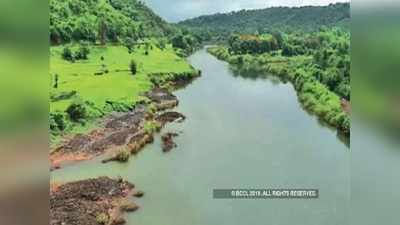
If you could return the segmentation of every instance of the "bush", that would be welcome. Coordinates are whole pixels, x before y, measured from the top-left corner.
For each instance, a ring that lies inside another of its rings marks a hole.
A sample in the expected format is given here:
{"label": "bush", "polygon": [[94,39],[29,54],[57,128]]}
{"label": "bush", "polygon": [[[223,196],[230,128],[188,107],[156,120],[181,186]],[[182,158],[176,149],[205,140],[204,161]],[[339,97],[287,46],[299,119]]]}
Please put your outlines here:
{"label": "bush", "polygon": [[86,109],[85,104],[82,100],[78,99],[75,99],[68,107],[66,110],[67,114],[68,114],[70,119],[75,122],[82,122],[83,119],[85,119],[87,112],[86,114]]}
{"label": "bush", "polygon": [[130,70],[133,76],[134,75],[137,73],[137,64],[135,60],[131,60],[130,65]]}
{"label": "bush", "polygon": [[103,225],[108,224],[109,220],[109,216],[108,215],[104,213],[101,213],[96,216],[96,221],[98,224],[102,224]]}
{"label": "bush", "polygon": [[131,154],[128,149],[122,148],[124,149],[120,149],[117,153],[115,159],[120,162],[127,162],[129,159]]}
{"label": "bush", "polygon": [[145,132],[150,133],[150,134],[156,132],[160,130],[161,126],[158,122],[154,121],[146,121],[144,125],[144,128]]}
{"label": "bush", "polygon": [[50,125],[50,129],[53,133],[57,133],[61,131],[63,131],[68,127],[68,123],[66,119],[64,114],[61,112],[53,112],[55,113],[50,113],[49,121]]}
{"label": "bush", "polygon": [[75,54],[75,59],[80,60],[84,60],[88,59],[88,54],[89,56],[90,51],[89,47],[85,45],[81,45],[78,50]]}
{"label": "bush", "polygon": [[73,54],[70,48],[68,47],[64,47],[63,50],[62,54],[62,58],[65,60],[72,61],[74,60]]}

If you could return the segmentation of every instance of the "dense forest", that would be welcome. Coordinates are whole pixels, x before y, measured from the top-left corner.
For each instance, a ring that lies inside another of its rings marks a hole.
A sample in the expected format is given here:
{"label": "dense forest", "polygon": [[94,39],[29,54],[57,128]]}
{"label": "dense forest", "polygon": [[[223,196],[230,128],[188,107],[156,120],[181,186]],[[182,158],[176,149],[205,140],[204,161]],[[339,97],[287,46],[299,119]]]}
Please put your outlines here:
{"label": "dense forest", "polygon": [[310,6],[290,8],[291,7],[277,7],[253,10],[244,10],[228,13],[219,13],[214,15],[202,16],[180,22],[179,25],[190,29],[194,32],[200,33],[205,36],[210,37],[225,37],[232,33],[257,33],[261,34],[270,32],[274,30],[285,31],[301,30],[310,32],[318,30],[321,26],[332,27],[340,27],[348,29],[350,20],[350,3],[337,3],[326,6]]}
{"label": "dense forest", "polygon": [[87,41],[95,43],[96,41],[107,42],[117,42],[122,41],[128,38],[136,40],[141,38],[152,37],[161,37],[170,35],[175,33],[175,29],[161,18],[152,12],[146,5],[139,1],[133,0],[66,0],[64,1],[50,0],[50,39],[52,44],[59,44],[74,41]]}

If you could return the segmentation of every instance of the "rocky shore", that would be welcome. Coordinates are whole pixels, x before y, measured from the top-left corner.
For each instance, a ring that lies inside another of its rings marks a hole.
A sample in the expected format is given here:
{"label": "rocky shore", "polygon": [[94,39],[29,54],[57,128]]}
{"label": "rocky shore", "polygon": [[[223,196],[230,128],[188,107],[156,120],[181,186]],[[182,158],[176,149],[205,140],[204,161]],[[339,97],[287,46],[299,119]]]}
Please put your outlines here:
{"label": "rocky shore", "polygon": [[125,220],[122,216],[124,212],[131,212],[136,211],[139,207],[131,200],[134,195],[142,192],[133,190],[136,186],[120,178],[116,179],[112,179],[107,177],[98,177],[100,178],[90,179],[62,184],[51,184],[50,193],[50,225],[62,225],[66,224],[77,225],[109,225],[124,224]]}
{"label": "rocky shore", "polygon": [[55,150],[50,153],[51,170],[60,169],[64,166],[74,162],[91,159],[106,154],[110,160],[102,160],[106,162],[113,160],[109,158],[115,158],[117,154],[123,147],[132,154],[137,154],[145,145],[153,142],[153,133],[157,131],[166,124],[172,122],[179,120],[184,120],[185,116],[177,112],[170,111],[166,112],[163,110],[171,109],[178,105],[178,99],[166,89],[157,87],[145,95],[150,99],[151,104],[139,104],[132,111],[125,113],[116,113],[104,119],[102,128],[96,129],[87,134],[78,134],[62,142]]}

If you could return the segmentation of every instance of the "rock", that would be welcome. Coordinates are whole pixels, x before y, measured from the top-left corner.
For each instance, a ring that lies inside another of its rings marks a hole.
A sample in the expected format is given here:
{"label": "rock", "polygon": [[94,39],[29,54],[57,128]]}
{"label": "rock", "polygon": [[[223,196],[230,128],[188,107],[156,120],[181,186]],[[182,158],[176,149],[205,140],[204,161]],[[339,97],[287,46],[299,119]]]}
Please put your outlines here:
{"label": "rock", "polygon": [[132,195],[139,198],[140,198],[144,196],[144,192],[142,191],[137,191]]}
{"label": "rock", "polygon": [[163,145],[162,144],[162,148],[164,152],[168,152],[173,148],[177,147],[176,143],[173,141],[173,137],[175,137],[179,135],[176,133],[166,133],[161,137]]}
{"label": "rock", "polygon": [[133,203],[127,203],[125,204],[120,207],[122,211],[129,212],[133,212],[139,209],[139,206]]}
{"label": "rock", "polygon": [[127,223],[126,222],[126,220],[124,218],[120,217],[116,218],[111,222],[111,225],[119,225]]}
{"label": "rock", "polygon": [[172,122],[179,120],[181,121],[185,120],[186,117],[182,114],[177,112],[166,112],[156,117],[156,121],[160,122],[163,125],[167,123]]}

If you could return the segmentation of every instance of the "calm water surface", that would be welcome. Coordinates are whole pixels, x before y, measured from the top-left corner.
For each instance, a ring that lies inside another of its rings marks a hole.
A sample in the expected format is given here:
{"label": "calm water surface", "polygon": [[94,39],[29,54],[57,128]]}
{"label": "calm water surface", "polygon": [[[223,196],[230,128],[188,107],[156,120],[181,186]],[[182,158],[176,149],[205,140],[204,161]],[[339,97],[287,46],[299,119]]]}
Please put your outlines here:
{"label": "calm water surface", "polygon": [[[140,154],[125,164],[111,163],[104,165],[95,160],[81,163],[52,173],[52,179],[56,181],[69,181],[106,175],[114,177],[121,176],[132,182],[147,194],[137,202],[142,206],[141,210],[128,215],[128,224],[145,225],[301,225],[348,225],[348,218],[350,187],[350,153],[348,148],[337,136],[335,131],[323,125],[301,108],[292,85],[270,77],[258,78],[250,78],[234,75],[227,64],[214,58],[204,50],[200,50],[188,59],[193,66],[203,71],[202,76],[186,88],[175,92],[180,100],[180,105],[176,110],[187,116],[186,122],[178,124],[171,124],[161,132],[173,131],[182,133],[175,139],[179,147],[166,154],[162,153],[160,139],[157,135],[155,143],[146,147]],[[313,200],[214,200],[211,191],[216,188],[317,188],[320,192],[320,198]]]}

